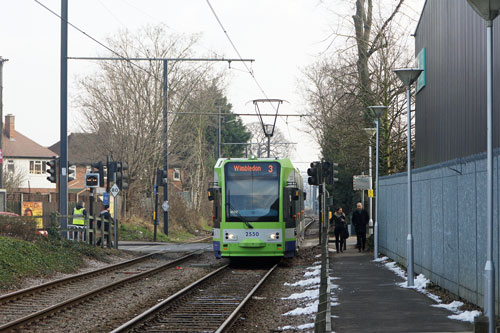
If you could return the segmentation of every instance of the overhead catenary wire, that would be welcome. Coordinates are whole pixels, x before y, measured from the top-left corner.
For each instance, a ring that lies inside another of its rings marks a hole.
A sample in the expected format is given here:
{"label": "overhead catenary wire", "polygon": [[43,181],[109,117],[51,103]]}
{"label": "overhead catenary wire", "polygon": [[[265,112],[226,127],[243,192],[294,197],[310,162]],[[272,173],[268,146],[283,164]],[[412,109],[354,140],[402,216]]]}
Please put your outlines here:
{"label": "overhead catenary wire", "polygon": [[[242,59],[242,57],[239,51],[234,43],[230,37],[227,31],[218,16],[210,2],[210,0],[206,0],[207,3],[210,8],[210,9],[221,28],[226,36],[232,47],[240,59]],[[259,89],[266,99],[270,99],[267,94],[262,87],[255,76],[253,70],[252,71],[244,61],[244,65],[256,84]]]}
{"label": "overhead catenary wire", "polygon": [[[67,20],[63,19],[59,14],[54,11],[38,0],[34,0],[35,4],[36,3],[45,9],[76,30],[88,38],[104,48],[116,56],[141,70],[150,75],[159,82],[163,81],[153,73],[135,63],[128,58],[122,55],[121,54],[97,39],[80,28]],[[67,57],[70,59],[72,57]]]}

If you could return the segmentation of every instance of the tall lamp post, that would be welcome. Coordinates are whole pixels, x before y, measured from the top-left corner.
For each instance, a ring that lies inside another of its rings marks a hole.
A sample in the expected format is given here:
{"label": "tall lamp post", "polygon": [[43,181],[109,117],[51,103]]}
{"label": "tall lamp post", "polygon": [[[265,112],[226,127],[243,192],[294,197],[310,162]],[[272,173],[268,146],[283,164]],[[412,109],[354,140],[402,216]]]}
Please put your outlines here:
{"label": "tall lamp post", "polygon": [[[372,177],[373,177],[372,166],[372,139],[373,137],[376,133],[376,128],[364,128],[365,132],[369,135],[370,142],[369,145],[369,169],[370,185],[370,189],[373,190]],[[373,196],[369,196],[369,225],[374,227],[373,222],[373,208],[372,210],[373,204]]]}
{"label": "tall lamp post", "polygon": [[379,227],[378,223],[379,199],[378,195],[379,183],[379,142],[380,132],[379,128],[380,128],[379,124],[380,118],[385,112],[387,108],[386,106],[369,106],[368,108],[372,111],[375,117],[376,133],[376,177],[375,188],[376,192],[375,199],[376,197],[375,208],[374,236],[374,261],[378,258],[379,249],[378,251],[378,227]]}
{"label": "tall lamp post", "polygon": [[498,16],[500,8],[500,0],[467,0],[470,6],[486,21],[487,29],[487,260],[485,265],[484,288],[485,289],[484,306],[485,313],[488,317],[490,333],[494,332],[495,306],[495,280],[493,256],[493,178],[492,135],[493,128],[492,115],[492,81],[493,33],[493,20]]}
{"label": "tall lamp post", "polygon": [[408,178],[407,182],[408,192],[408,225],[407,248],[407,271],[408,275],[407,286],[409,287],[414,286],[414,254],[412,230],[412,184],[411,161],[411,86],[416,80],[423,70],[418,68],[404,68],[402,69],[395,69],[394,71],[407,88],[407,170]]}

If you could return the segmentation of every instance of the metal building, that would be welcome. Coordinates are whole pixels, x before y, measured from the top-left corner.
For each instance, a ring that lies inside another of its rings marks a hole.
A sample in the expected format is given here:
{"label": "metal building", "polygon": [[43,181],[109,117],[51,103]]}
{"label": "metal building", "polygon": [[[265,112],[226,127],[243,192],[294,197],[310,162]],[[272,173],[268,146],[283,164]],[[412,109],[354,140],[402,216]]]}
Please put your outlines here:
{"label": "metal building", "polygon": [[[471,155],[486,151],[486,30],[485,21],[474,12],[465,0],[427,0],[415,33],[415,48],[419,66],[426,69],[424,75],[419,79],[416,100],[416,167],[421,167]],[[495,19],[493,28],[494,48],[493,64],[494,76],[493,86],[494,94],[493,106],[494,136],[494,148],[499,147],[500,111],[500,51],[500,19]]]}

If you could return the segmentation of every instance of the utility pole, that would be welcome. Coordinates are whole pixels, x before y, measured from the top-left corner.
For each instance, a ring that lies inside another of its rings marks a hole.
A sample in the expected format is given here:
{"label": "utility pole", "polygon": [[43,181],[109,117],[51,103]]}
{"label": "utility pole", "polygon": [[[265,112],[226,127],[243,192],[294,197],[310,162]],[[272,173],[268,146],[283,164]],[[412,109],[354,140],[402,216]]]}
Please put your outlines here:
{"label": "utility pole", "polygon": [[0,55],[0,153],[2,157],[0,159],[0,188],[3,188],[3,63],[9,60],[7,59],[3,59]]}
{"label": "utility pole", "polygon": [[[68,0],[61,0],[61,37],[60,82],[60,152],[59,185],[59,212],[63,217],[60,221],[61,227],[63,230],[67,229],[67,218],[66,218],[68,211],[68,185],[67,170],[68,166],[67,145],[67,68],[68,30]],[[68,233],[64,230],[61,234],[65,237]]]}
{"label": "utility pole", "polygon": [[221,108],[221,104],[220,106],[218,102],[216,102],[216,107],[218,111],[218,124],[217,143],[218,143],[217,148],[217,158],[221,158],[221,129],[222,125]]}

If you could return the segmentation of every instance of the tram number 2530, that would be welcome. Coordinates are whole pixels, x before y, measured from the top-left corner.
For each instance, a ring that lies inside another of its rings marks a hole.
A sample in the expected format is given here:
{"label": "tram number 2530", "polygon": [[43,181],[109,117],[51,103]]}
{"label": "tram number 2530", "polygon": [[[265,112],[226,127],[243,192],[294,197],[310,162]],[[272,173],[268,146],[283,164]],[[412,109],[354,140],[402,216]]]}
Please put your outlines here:
{"label": "tram number 2530", "polygon": [[246,231],[245,234],[246,237],[257,237],[259,236],[259,232],[253,231]]}

